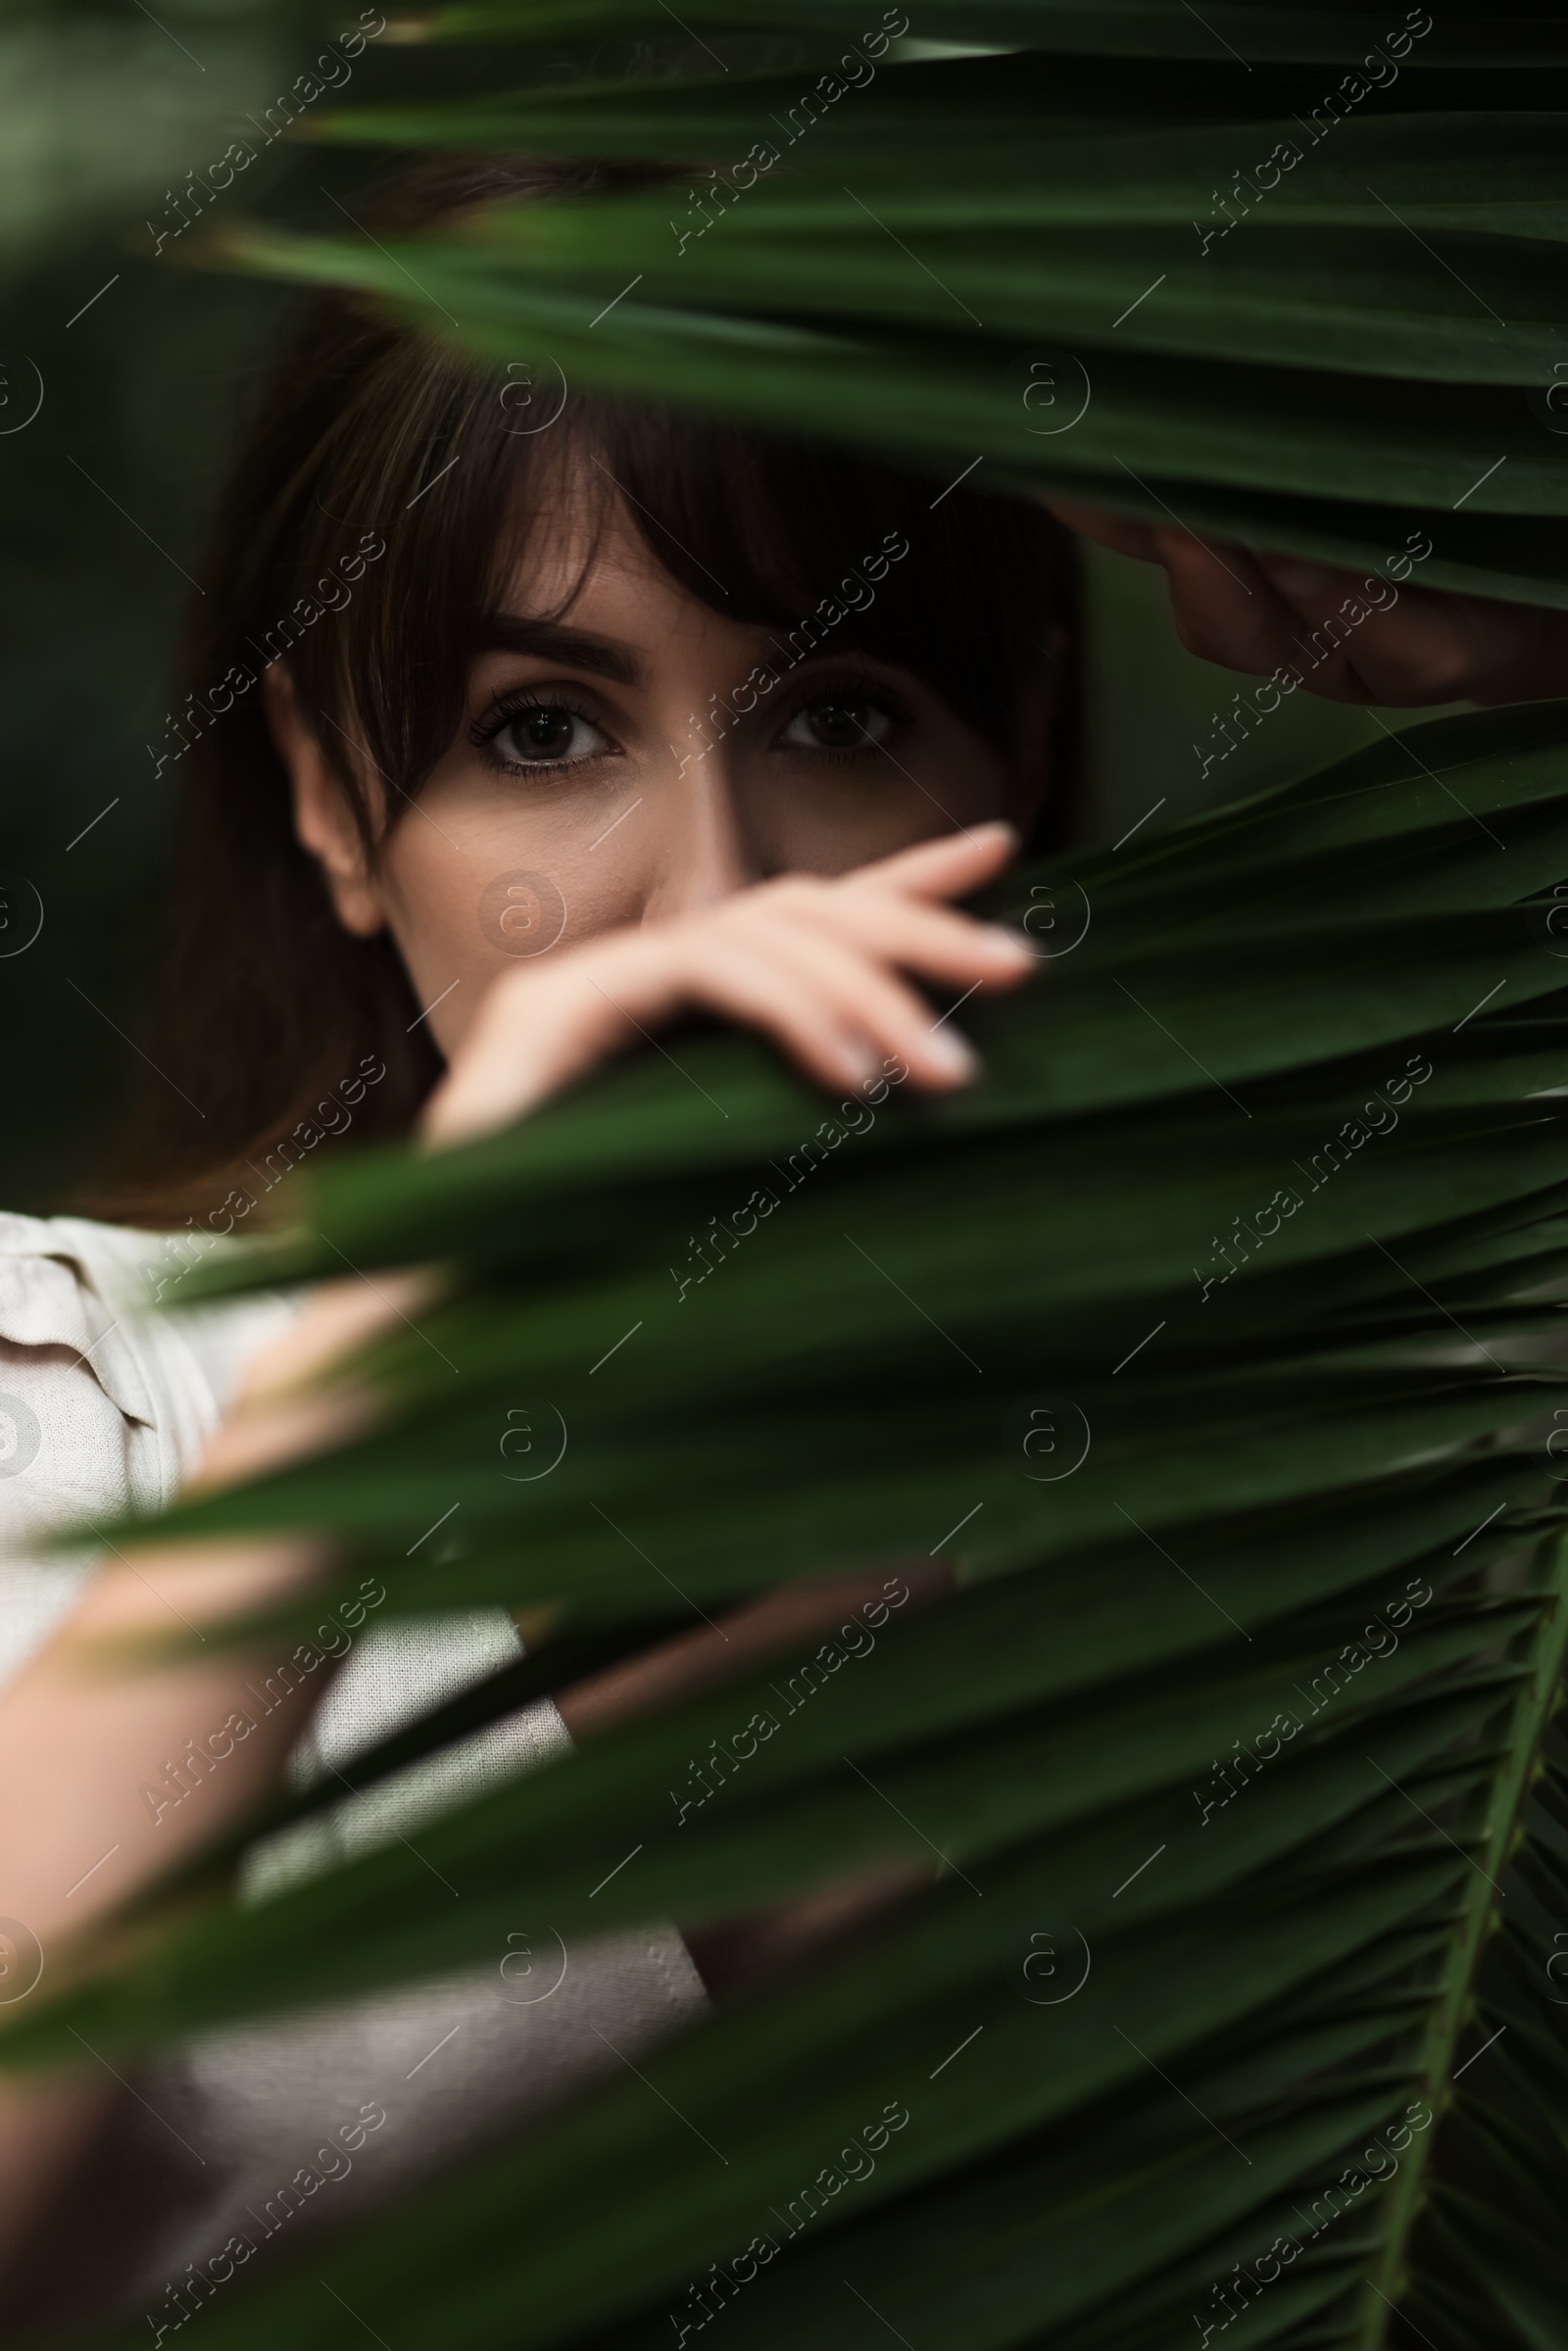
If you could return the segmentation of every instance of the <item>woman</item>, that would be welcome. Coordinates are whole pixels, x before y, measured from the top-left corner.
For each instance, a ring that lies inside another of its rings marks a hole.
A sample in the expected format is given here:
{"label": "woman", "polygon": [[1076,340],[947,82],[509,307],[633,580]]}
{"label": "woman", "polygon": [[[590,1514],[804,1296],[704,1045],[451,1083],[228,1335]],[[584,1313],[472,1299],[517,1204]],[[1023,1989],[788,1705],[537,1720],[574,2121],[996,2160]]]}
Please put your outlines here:
{"label": "woman", "polygon": [[[2,1489],[13,1552],[52,1525],[230,1478],[333,1441],[367,1409],[343,1382],[302,1393],[348,1346],[418,1311],[418,1283],[364,1279],[149,1327],[133,1306],[173,1297],[188,1251],[159,1250],[138,1227],[226,1236],[309,1154],[349,1124],[441,1148],[517,1117],[600,1063],[695,1013],[747,1022],[835,1091],[898,1066],[931,1092],[967,1084],[976,1063],[945,1007],[1031,971],[1028,943],[954,909],[1028,841],[1044,848],[1068,836],[1078,715],[1076,571],[1068,533],[1044,512],[713,425],[476,374],[417,338],[335,297],[316,305],[276,368],[219,519],[183,706],[151,753],[183,783],[181,904],[146,1103],[97,1205],[115,1220],[0,1218],[0,1372],[16,1471]],[[102,2066],[0,2102],[0,2267],[24,2312],[143,2301],[157,2339],[272,2235],[270,2187],[311,2147],[321,2215],[339,2217],[492,2128],[510,2127],[702,2004],[704,1984],[677,1936],[664,1929],[573,1951],[569,1998],[513,2002],[504,1966],[261,2033],[214,2036],[119,2088]],[[8,1573],[11,1681],[0,1695],[1,1893],[19,1986],[31,1952],[57,1969],[129,1892],[213,1836],[289,1769],[335,1771],[397,1720],[516,1654],[516,1633],[499,1610],[355,1637],[345,1664],[256,1704],[262,1652],[108,1678],[87,1651],[106,1635],[211,1627],[321,1577],[321,1548],[294,1540]],[[409,1829],[434,1805],[804,1638],[859,1589],[795,1587],[515,1718],[324,1830],[327,1853]],[[1554,617],[1408,592],[1313,675],[1312,688],[1349,700],[1507,699],[1560,688],[1564,636]],[[1072,524],[1166,563],[1182,633],[1211,659],[1265,671],[1346,593],[1339,576],[1062,509]],[[443,166],[402,188],[384,218],[401,227],[506,190],[547,192],[569,174]],[[834,1926],[883,1889],[858,1887],[697,1951],[707,1984]],[[63,2299],[49,2237],[93,2195],[103,2260]],[[220,1769],[172,1763],[206,1724],[233,1725]],[[268,1880],[319,1864],[320,1848],[297,1840],[259,1857]]]}

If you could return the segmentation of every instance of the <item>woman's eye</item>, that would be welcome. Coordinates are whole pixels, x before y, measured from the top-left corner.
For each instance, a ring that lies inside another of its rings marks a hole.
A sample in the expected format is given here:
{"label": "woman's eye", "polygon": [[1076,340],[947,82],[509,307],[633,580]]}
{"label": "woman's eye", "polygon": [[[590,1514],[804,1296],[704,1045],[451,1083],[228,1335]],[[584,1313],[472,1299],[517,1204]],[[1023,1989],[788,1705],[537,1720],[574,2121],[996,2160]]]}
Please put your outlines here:
{"label": "woman's eye", "polygon": [[598,756],[611,748],[604,731],[580,713],[563,705],[536,705],[517,711],[505,722],[492,739],[501,757],[512,763],[542,765],[562,764]]}
{"label": "woman's eye", "polygon": [[796,713],[784,731],[780,741],[793,747],[841,752],[879,748],[890,741],[898,724],[891,712],[866,696],[827,694],[810,701]]}

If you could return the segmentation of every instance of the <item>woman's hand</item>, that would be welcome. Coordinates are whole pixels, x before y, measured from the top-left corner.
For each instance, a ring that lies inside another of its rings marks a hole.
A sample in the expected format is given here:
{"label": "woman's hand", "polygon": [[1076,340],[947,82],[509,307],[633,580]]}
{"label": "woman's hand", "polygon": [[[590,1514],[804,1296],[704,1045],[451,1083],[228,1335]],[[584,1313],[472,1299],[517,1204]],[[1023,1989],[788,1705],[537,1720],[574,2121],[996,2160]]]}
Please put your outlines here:
{"label": "woman's hand", "polygon": [[832,1089],[852,1088],[878,1073],[889,1054],[903,1059],[914,1084],[935,1091],[960,1086],[976,1071],[974,1053],[903,976],[906,973],[957,994],[1017,984],[1037,959],[1018,933],[978,921],[940,903],[972,892],[1002,870],[1017,846],[1013,828],[998,821],[923,843],[839,877],[789,875],[755,886],[690,915],[603,934],[541,963],[515,967],[498,977],[421,1121],[425,1139],[441,1145],[512,1121],[609,1055],[682,1012],[709,1011],[762,1030],[813,1077]]}
{"label": "woman's hand", "polygon": [[1568,696],[1568,612],[1401,585],[1388,609],[1372,611],[1326,659],[1302,658],[1302,644],[1359,591],[1363,574],[1247,548],[1178,528],[1154,527],[1064,501],[1050,500],[1051,509],[1069,528],[1124,554],[1165,566],[1177,631],[1189,651],[1221,666],[1261,676],[1293,666],[1307,691],[1335,701],[1390,707],[1464,700],[1488,704]]}

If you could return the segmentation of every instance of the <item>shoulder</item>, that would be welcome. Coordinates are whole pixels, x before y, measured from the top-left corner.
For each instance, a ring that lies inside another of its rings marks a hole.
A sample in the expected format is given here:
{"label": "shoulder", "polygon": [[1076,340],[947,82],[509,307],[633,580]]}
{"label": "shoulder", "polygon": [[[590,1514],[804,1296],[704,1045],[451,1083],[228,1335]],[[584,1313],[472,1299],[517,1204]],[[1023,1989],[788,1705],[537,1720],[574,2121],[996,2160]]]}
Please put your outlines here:
{"label": "shoulder", "polygon": [[[270,1294],[180,1312],[155,1311],[169,1297],[171,1281],[197,1260],[176,1237],[70,1217],[41,1218],[0,1211],[0,1683],[16,1671],[69,1606],[90,1565],[93,1533],[128,1511],[156,1509],[171,1500],[225,1409],[245,1359],[297,1310],[298,1299]],[[65,1554],[54,1543],[66,1529],[79,1533],[84,1543]]]}
{"label": "shoulder", "polygon": [[244,1360],[297,1310],[297,1301],[274,1293],[179,1312],[161,1312],[175,1279],[199,1260],[179,1238],[66,1216],[43,1218],[0,1211],[0,1542],[30,1538],[92,1509],[157,1506],[170,1498],[225,1408]]}
{"label": "shoulder", "polygon": [[[157,1415],[144,1371],[134,1350],[117,1341],[121,1319],[111,1285],[94,1279],[96,1254],[88,1237],[96,1230],[77,1219],[49,1219],[0,1212],[0,1362],[9,1405],[36,1403],[46,1389],[57,1389],[68,1370],[77,1367],[124,1418],[153,1426]],[[24,1473],[22,1441],[13,1425],[9,1445],[0,1430],[0,1471],[15,1480]]]}

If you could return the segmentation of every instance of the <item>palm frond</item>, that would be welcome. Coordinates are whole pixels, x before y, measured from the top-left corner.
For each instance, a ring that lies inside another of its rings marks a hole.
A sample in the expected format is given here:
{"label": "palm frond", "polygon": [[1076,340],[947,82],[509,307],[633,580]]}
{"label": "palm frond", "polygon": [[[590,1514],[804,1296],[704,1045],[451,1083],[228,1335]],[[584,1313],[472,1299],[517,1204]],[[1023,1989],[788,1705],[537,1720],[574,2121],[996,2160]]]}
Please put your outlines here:
{"label": "palm frond", "polygon": [[[1089,909],[1034,990],[977,1020],[992,1075],[961,1104],[885,1103],[858,1137],[747,1040],[707,1035],[611,1073],[519,1130],[427,1162],[391,1152],[318,1183],[309,1236],[248,1277],[310,1272],[337,1246],[363,1264],[444,1259],[452,1292],[374,1363],[388,1418],[342,1454],[176,1510],[165,1532],[326,1527],[397,1612],[490,1597],[559,1610],[557,1642],[362,1761],[364,1786],[634,1640],[779,1579],[845,1565],[948,1557],[958,1588],[937,1606],[895,1599],[865,1655],[851,1639],[624,1729],[360,1857],[249,1904],[229,1891],[245,1843],[320,1806],[297,1796],[151,1898],[122,1953],[7,2034],[14,2063],[56,2058],[77,2033],[115,2060],[163,2036],[500,1958],[519,1926],[581,1937],[662,1915],[693,1928],[896,1861],[928,1886],[844,1950],[717,2014],[645,2067],[261,2289],[203,2311],[216,2341],[337,2343],[341,2296],[379,2333],[411,2322],[463,2346],[514,2343],[520,2296],[539,2343],[652,2344],[735,2296],[747,2342],[860,2344],[871,2310],[912,2343],[1122,2345],[1235,2323],[1249,2341],[1381,2340],[1394,2303],[1488,2313],[1462,2341],[1538,2342],[1557,2257],[1512,2172],[1565,2141],[1563,2031],[1540,1963],[1540,1890],[1562,1883],[1561,1827],[1537,1830],[1501,1898],[1524,1800],[1547,1751],[1567,1628],[1562,1491],[1545,1442],[1568,1397],[1554,1344],[1568,1160],[1555,1086],[1568,1008],[1547,919],[1568,850],[1556,710],[1448,721],[1137,850],[1087,852],[1011,886],[1011,911]],[[570,1443],[551,1476],[511,1485],[499,1443],[520,1391],[561,1414]],[[461,1536],[439,1559],[406,1553],[453,1503]],[[777,2248],[742,2288],[734,2263],[755,2237]],[[1255,1211],[1291,1189],[1300,1204],[1269,1234]],[[1071,1995],[1037,2002],[1034,1951]],[[1505,2079],[1482,2041],[1519,2033]],[[748,1235],[736,1203],[777,1200]],[[1354,859],[1343,906],[1321,886]],[[462,1896],[433,1905],[430,1867]]]}
{"label": "palm frond", "polygon": [[[316,127],[344,142],[606,156],[685,173],[642,195],[500,209],[463,234],[378,245],[253,228],[226,237],[229,260],[266,273],[364,287],[492,364],[546,360],[575,385],[663,398],[895,451],[944,483],[983,463],[995,487],[1051,486],[1147,518],[1233,532],[1334,561],[1387,564],[1420,528],[1431,544],[1426,583],[1553,604],[1566,599],[1559,550],[1562,308],[1564,30],[1550,16],[1386,25],[1369,12],[1053,7],[1026,0],[937,11],[914,41],[898,10],[871,26],[865,10],[710,8],[673,24],[655,4],[562,10],[499,0],[410,24],[416,37],[516,47],[519,84],[419,105],[350,107]],[[658,68],[582,83],[539,65],[568,35],[592,76],[600,40],[621,35]],[[764,39],[787,30],[800,46],[783,66]],[[1370,42],[1365,73],[1327,68]],[[817,37],[858,35],[837,59]]]}

